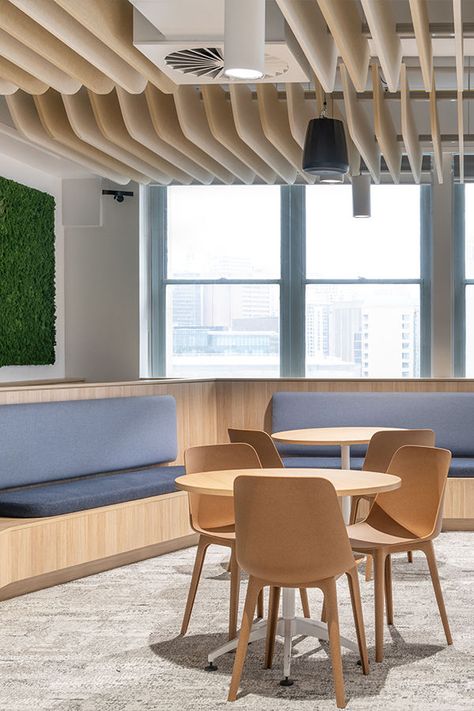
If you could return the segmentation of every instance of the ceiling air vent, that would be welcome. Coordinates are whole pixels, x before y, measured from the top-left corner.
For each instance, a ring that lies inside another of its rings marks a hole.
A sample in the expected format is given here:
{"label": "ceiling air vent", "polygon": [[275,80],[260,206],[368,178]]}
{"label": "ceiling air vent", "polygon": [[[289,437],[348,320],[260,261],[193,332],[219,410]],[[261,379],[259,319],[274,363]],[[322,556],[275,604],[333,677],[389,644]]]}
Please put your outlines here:
{"label": "ceiling air vent", "polygon": [[[211,83],[221,84],[236,83],[247,83],[248,80],[230,79],[224,75],[224,0],[130,0],[134,6],[134,45],[175,83],[179,85],[187,84],[191,85]],[[311,74],[308,63],[274,0],[266,0],[265,56],[264,77],[258,81],[271,83],[276,81],[291,82],[306,82]]]}
{"label": "ceiling air vent", "polygon": [[[224,66],[224,60],[222,50],[217,47],[195,47],[172,52],[166,55],[164,59],[166,65],[176,71],[199,78],[222,79],[229,82],[228,78],[223,76]],[[265,78],[272,78],[285,74],[288,70],[288,63],[277,57],[265,54]]]}

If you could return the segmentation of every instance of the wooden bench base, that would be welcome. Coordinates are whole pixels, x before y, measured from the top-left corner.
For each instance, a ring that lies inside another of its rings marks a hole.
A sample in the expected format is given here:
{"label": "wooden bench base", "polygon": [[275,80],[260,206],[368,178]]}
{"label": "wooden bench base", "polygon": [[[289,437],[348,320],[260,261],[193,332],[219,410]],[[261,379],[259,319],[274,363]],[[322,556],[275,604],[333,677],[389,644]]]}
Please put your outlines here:
{"label": "wooden bench base", "polygon": [[183,492],[169,494],[48,518],[24,519],[0,519],[0,600],[155,556],[194,544],[198,538],[190,528],[187,495]]}

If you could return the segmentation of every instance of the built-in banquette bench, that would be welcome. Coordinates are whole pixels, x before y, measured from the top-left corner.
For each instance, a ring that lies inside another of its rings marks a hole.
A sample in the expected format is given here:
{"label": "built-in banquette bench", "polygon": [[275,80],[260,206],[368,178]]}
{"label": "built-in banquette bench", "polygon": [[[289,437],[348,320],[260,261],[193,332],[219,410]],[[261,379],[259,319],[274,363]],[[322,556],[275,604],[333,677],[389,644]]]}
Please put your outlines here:
{"label": "built-in banquette bench", "polygon": [[[465,520],[468,527],[472,527],[473,512],[471,511],[474,486],[474,392],[412,392],[408,393],[376,392],[279,392],[272,395],[272,432],[313,427],[352,426],[375,426],[409,428],[431,428],[435,433],[437,446],[449,449],[453,454],[448,483],[447,497],[456,497],[460,520]],[[336,447],[293,445],[277,444],[286,467],[340,467],[340,449]],[[351,451],[351,467],[355,469],[362,467],[366,446],[352,446]]]}
{"label": "built-in banquette bench", "polygon": [[191,544],[193,537],[188,523],[187,497],[175,489],[175,478],[185,472],[183,466],[163,466],[177,457],[176,404],[171,396],[150,396],[0,406],[0,599],[154,555],[165,550],[168,542],[174,548]]}

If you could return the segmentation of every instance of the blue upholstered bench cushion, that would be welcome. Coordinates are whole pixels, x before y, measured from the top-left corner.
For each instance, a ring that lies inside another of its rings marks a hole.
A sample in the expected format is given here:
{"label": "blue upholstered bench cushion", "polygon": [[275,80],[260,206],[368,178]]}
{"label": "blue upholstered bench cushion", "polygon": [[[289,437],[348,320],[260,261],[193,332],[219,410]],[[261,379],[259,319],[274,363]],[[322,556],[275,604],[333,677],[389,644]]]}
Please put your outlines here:
{"label": "blue upholstered bench cushion", "polygon": [[[474,393],[455,393],[451,392],[413,393],[309,392],[280,392],[274,394],[272,400],[272,432],[313,427],[358,426],[379,426],[409,428],[431,428],[435,433],[437,446],[451,450],[455,458],[474,459]],[[335,457],[339,456],[339,447],[292,445],[277,444],[282,457],[296,456]],[[353,446],[350,455],[357,457],[364,456],[365,447]]]}
{"label": "blue upholstered bench cushion", "polygon": [[183,466],[164,466],[119,473],[83,477],[65,481],[0,491],[0,516],[4,517],[27,518],[53,516],[170,493],[176,491],[175,479],[185,473]]}
{"label": "blue upholstered bench cushion", "polygon": [[132,397],[25,404],[0,406],[0,489],[37,484],[106,472],[143,468],[174,461],[177,455],[176,403],[172,396]]}

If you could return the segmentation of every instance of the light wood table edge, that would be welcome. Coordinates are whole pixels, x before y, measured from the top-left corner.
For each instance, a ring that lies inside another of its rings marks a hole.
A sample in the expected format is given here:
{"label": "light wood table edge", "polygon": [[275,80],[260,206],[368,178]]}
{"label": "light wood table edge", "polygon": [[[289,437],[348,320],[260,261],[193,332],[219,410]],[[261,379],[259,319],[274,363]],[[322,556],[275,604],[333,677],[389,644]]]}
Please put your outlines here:
{"label": "light wood table edge", "polygon": [[[185,475],[176,479],[176,486],[184,492],[218,496],[233,496],[233,488],[222,487],[221,482],[225,472],[208,472]],[[342,470],[338,469],[332,470],[302,468],[289,470],[242,470],[237,473],[227,472],[233,481],[238,476],[262,476],[280,478],[284,476],[306,476],[318,478],[318,472],[320,477],[332,482],[330,477],[324,476],[324,473],[333,472],[337,475],[342,474],[355,479],[362,474],[357,470]],[[388,480],[386,484],[375,483],[372,485],[337,488],[337,497],[350,496],[362,493],[372,495],[381,492],[388,492],[399,488],[401,481],[399,477],[381,472],[363,472],[364,478],[368,478],[372,475],[382,476]],[[198,487],[192,482],[202,481]]]}

